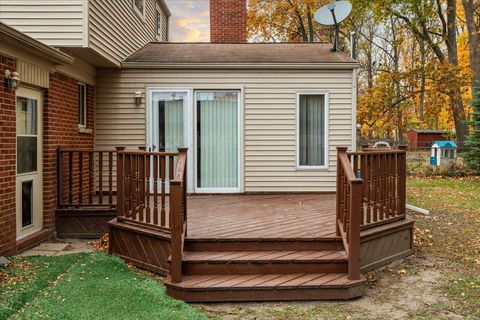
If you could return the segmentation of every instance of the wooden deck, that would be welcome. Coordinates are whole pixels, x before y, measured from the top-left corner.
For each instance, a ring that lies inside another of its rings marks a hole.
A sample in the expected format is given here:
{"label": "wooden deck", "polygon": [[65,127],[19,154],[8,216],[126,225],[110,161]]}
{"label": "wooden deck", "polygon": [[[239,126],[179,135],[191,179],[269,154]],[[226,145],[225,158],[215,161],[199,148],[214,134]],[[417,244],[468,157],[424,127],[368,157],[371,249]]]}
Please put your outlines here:
{"label": "wooden deck", "polygon": [[215,238],[238,239],[276,239],[280,238],[297,239],[302,238],[315,239],[336,238],[335,231],[335,194],[287,194],[285,195],[196,195],[188,197],[188,218],[187,223],[188,229],[187,238],[192,239]]}
{"label": "wooden deck", "polygon": [[[187,195],[187,149],[171,153],[124,150],[113,152],[74,150],[59,152],[58,213],[65,221],[59,224],[70,234],[76,230],[75,223],[90,227],[81,234],[97,232],[104,218],[93,216],[87,210],[114,210],[117,216],[108,223],[109,237],[109,251],[142,268],[166,275],[167,294],[188,301],[239,301],[349,299],[364,294],[366,279],[361,273],[412,253],[413,225],[405,216],[405,150],[347,152],[347,148],[337,148],[337,194]],[[114,194],[113,167],[116,167],[116,189]],[[94,170],[95,161],[98,157],[98,170]]]}

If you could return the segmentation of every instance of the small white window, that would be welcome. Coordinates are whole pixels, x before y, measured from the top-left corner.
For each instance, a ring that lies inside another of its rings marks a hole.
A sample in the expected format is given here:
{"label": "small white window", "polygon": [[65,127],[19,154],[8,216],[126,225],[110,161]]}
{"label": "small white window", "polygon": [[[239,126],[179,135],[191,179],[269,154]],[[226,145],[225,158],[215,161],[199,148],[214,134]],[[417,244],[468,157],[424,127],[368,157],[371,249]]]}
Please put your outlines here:
{"label": "small white window", "polygon": [[87,113],[86,92],[86,85],[82,83],[78,83],[78,122],[80,126],[86,127],[87,121]]}
{"label": "small white window", "polygon": [[145,0],[133,0],[133,8],[137,15],[143,20],[145,20]]}
{"label": "small white window", "polygon": [[162,12],[160,7],[158,5],[156,8],[156,14],[155,27],[156,37],[158,41],[162,41]]}
{"label": "small white window", "polygon": [[297,134],[297,168],[326,169],[328,165],[328,93],[297,93],[297,126],[296,130]]}

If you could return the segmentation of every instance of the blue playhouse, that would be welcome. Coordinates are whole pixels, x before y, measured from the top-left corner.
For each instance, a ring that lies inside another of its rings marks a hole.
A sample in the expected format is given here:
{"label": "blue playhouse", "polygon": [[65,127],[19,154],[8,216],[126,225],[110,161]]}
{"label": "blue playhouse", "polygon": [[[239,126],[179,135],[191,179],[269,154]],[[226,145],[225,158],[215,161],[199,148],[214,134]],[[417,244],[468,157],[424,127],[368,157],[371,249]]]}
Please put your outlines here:
{"label": "blue playhouse", "polygon": [[430,165],[435,166],[439,166],[454,163],[456,162],[457,147],[456,143],[452,141],[434,141],[431,147]]}

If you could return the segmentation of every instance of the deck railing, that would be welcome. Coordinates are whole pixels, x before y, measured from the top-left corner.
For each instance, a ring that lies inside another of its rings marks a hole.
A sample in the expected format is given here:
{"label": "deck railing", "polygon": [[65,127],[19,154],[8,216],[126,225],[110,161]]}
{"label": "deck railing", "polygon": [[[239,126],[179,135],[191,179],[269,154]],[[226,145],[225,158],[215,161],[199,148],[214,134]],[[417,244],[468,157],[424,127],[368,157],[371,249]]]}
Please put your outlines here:
{"label": "deck railing", "polygon": [[182,277],[182,260],[184,239],[186,235],[187,207],[187,149],[183,148],[176,152],[153,152],[125,150],[117,152],[117,220],[124,222],[131,223],[163,230],[170,233],[171,243],[171,254],[170,273],[173,282],[180,282]]}
{"label": "deck railing", "polygon": [[337,235],[342,237],[345,249],[348,259],[348,275],[350,280],[358,280],[360,277],[360,232],[362,205],[362,200],[361,196],[362,188],[362,179],[355,176],[347,154],[347,148],[337,148],[337,188],[336,195],[337,199],[336,208],[336,219]]}
{"label": "deck railing", "polygon": [[[172,193],[178,180],[176,175],[178,170],[184,170],[185,165],[186,149],[179,149],[179,152],[151,152],[131,150],[119,151],[117,155],[117,179],[118,183],[117,192],[117,214],[119,220],[140,223],[167,229],[171,228],[172,218],[172,212],[175,204],[172,198]],[[180,181],[184,184],[183,177],[180,177]]]}
{"label": "deck railing", "polygon": [[116,163],[115,150],[100,150],[78,149],[73,148],[65,149],[57,148],[57,208],[79,208],[104,206],[111,207],[115,205],[114,177],[113,174]]}
{"label": "deck railing", "polygon": [[405,218],[406,178],[406,156],[405,149],[387,150],[367,150],[347,153],[347,148],[337,148],[337,182],[336,205],[337,235],[342,237],[349,263],[348,271],[350,280],[358,280],[360,275],[360,231],[369,228]]}

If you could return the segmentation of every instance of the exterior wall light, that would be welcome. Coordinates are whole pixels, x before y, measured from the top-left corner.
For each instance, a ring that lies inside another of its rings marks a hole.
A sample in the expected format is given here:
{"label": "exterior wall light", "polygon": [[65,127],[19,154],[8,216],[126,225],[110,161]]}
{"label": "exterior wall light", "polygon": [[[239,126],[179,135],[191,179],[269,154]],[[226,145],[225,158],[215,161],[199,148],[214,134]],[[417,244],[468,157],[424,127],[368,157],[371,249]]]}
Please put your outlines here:
{"label": "exterior wall light", "polygon": [[142,92],[140,90],[136,90],[138,91],[135,91],[134,96],[134,100],[136,105],[140,105],[142,101]]}
{"label": "exterior wall light", "polygon": [[12,89],[15,90],[19,88],[20,82],[19,73],[15,71],[11,71],[7,69],[6,71],[5,69],[4,76],[6,81],[7,87]]}

